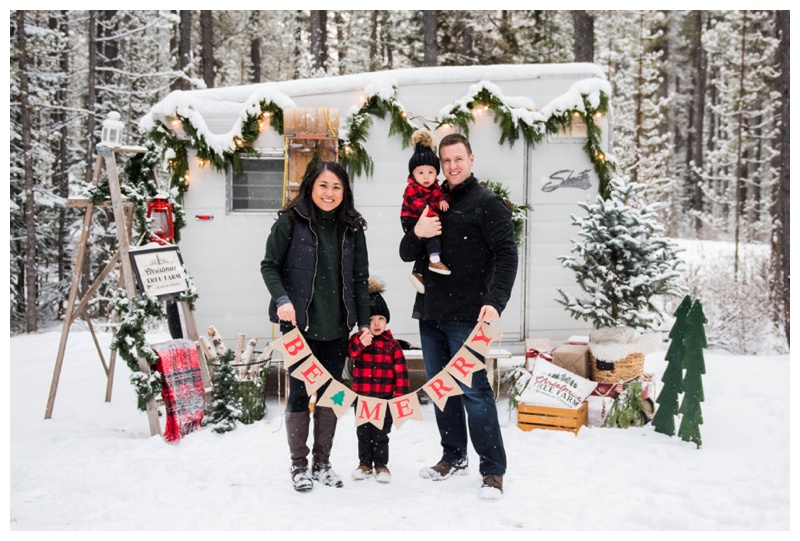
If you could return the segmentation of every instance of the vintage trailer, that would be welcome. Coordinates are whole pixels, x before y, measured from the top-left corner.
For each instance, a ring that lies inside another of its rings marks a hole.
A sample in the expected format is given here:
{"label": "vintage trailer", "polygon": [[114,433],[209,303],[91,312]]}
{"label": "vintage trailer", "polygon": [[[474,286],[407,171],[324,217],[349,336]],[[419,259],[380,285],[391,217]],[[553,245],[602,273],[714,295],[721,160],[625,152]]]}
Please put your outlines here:
{"label": "vintage trailer", "polygon": [[[478,87],[488,88],[516,114],[540,119],[575,106],[585,94],[595,101],[600,92],[611,93],[600,68],[592,64],[557,64],[419,68],[173,93],[154,106],[141,125],[163,122],[166,126],[176,112],[191,120],[212,148],[232,148],[241,132],[242,119],[263,100],[271,100],[287,112],[295,108],[324,110],[333,133],[344,139],[350,118],[371,94],[387,94],[401,106],[411,122],[435,128],[437,120],[459,103],[465,103]],[[542,141],[529,148],[521,137],[514,145],[499,142],[503,131],[494,121],[492,111],[477,107],[468,133],[475,157],[473,172],[478,179],[499,182],[510,191],[510,200],[517,204],[530,203],[524,237],[520,245],[520,264],[513,295],[498,324],[503,334],[499,346],[519,353],[526,337],[548,337],[557,342],[575,334],[588,334],[588,324],[575,321],[556,300],[558,287],[577,295],[578,287],[571,272],[564,270],[556,258],[570,253],[570,239],[576,235],[569,215],[581,212],[576,203],[596,198],[599,179],[584,148],[587,128],[576,114],[572,131],[546,135]],[[262,344],[275,338],[279,331],[266,316],[269,297],[259,270],[267,235],[288,190],[285,178],[287,139],[267,125],[252,145],[259,154],[242,157],[243,172],[218,171],[189,152],[189,189],[184,199],[187,221],[180,244],[182,256],[199,292],[196,313],[199,328],[215,325],[227,342],[233,343],[239,333],[258,338]],[[373,174],[352,178],[356,205],[368,222],[367,234],[371,274],[380,277],[386,284],[385,298],[392,313],[390,326],[395,336],[419,346],[417,322],[410,317],[415,293],[408,279],[412,265],[399,260],[398,247],[402,234],[399,215],[412,149],[403,147],[400,135],[390,135],[390,117],[374,117],[364,147],[375,163]],[[610,118],[597,114],[593,118],[602,131],[602,153],[609,151]],[[434,132],[437,142],[454,127],[444,126]]]}

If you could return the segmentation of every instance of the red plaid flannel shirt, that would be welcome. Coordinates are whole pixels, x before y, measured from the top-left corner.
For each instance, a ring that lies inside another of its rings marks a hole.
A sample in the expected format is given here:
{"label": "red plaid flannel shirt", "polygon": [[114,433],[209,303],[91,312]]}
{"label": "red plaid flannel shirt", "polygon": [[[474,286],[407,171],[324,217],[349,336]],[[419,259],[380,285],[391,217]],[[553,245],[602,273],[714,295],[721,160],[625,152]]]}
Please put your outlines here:
{"label": "red plaid flannel shirt", "polygon": [[407,179],[408,185],[405,190],[403,196],[403,203],[401,209],[401,218],[419,218],[425,206],[429,204],[429,216],[436,216],[439,209],[439,203],[444,200],[446,201],[446,196],[438,182],[434,182],[430,187],[426,188],[416,182],[412,176]]}
{"label": "red plaid flannel shirt", "polygon": [[349,343],[349,355],[353,360],[353,391],[361,395],[378,398],[390,397],[394,398],[402,396],[409,392],[409,381],[407,364],[401,347],[388,329],[378,336],[373,336],[372,343],[366,347],[361,343],[358,333],[351,337]]}

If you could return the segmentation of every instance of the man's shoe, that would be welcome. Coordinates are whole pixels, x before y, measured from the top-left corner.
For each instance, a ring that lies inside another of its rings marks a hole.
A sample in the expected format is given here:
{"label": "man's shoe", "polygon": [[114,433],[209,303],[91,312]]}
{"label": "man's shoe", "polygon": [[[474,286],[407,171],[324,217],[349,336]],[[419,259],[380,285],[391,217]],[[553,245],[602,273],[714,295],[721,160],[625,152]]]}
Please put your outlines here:
{"label": "man's shoe", "polygon": [[372,476],[373,474],[372,468],[364,465],[360,465],[352,472],[351,477],[352,479],[357,481],[366,479]]}
{"label": "man's shoe", "polygon": [[479,497],[482,499],[493,500],[500,499],[503,494],[503,476],[499,475],[485,475],[479,490]]}
{"label": "man's shoe", "polygon": [[343,482],[336,472],[332,470],[330,463],[324,463],[322,464],[314,463],[312,470],[312,478],[324,485],[339,488],[343,486]]}
{"label": "man's shoe", "polygon": [[391,474],[390,470],[386,467],[377,467],[375,471],[376,476],[376,480],[381,483],[391,483]]}
{"label": "man's shoe", "polygon": [[294,490],[301,492],[309,492],[313,487],[313,483],[311,478],[308,473],[307,469],[302,467],[293,467],[291,470],[292,482]]}
{"label": "man's shoe", "polygon": [[419,471],[420,477],[437,481],[444,480],[454,475],[468,475],[468,464],[466,459],[453,464],[443,459],[440,462],[433,466],[424,468]]}
{"label": "man's shoe", "polygon": [[430,262],[428,268],[431,271],[443,275],[450,275],[451,271],[444,263],[440,262]]}
{"label": "man's shoe", "polygon": [[420,294],[424,294],[425,292],[424,278],[418,273],[412,273],[409,277],[410,281],[414,287]]}

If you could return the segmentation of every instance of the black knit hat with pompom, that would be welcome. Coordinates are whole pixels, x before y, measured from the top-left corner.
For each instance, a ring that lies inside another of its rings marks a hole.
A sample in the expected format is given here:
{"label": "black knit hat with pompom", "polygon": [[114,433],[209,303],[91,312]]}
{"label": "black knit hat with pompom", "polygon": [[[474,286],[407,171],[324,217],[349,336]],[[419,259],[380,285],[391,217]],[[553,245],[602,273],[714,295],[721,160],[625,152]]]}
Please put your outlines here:
{"label": "black knit hat with pompom", "polygon": [[374,277],[370,277],[368,281],[368,285],[370,308],[370,316],[380,315],[385,317],[388,324],[390,318],[390,312],[386,303],[381,294],[384,290],[384,285],[380,280]]}
{"label": "black knit hat with pompom", "polygon": [[414,168],[425,165],[434,167],[437,175],[440,173],[440,164],[439,159],[436,154],[436,149],[433,136],[430,131],[423,129],[418,129],[412,135],[411,140],[415,148],[414,154],[409,161],[409,174],[413,174]]}

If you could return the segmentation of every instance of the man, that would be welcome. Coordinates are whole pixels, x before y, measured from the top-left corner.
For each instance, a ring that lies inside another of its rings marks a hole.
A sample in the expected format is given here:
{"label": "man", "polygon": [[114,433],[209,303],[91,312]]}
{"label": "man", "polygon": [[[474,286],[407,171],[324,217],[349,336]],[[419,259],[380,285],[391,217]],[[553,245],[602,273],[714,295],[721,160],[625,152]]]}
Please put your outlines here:
{"label": "man", "polygon": [[[499,197],[482,187],[472,174],[474,157],[468,140],[461,134],[449,134],[439,144],[439,155],[449,197],[449,209],[438,217],[423,212],[416,225],[405,234],[400,245],[400,257],[409,263],[425,253],[425,239],[441,235],[442,245],[441,259],[453,272],[448,276],[425,271],[425,294],[417,294],[412,317],[419,319],[421,345],[428,379],[438,374],[464,344],[477,321],[489,323],[498,319],[510,296],[517,270],[518,258],[510,212]],[[479,457],[482,480],[479,496],[492,500],[502,496],[506,459],[493,393],[484,370],[473,374],[472,387],[461,385],[464,394],[448,398],[443,412],[436,408],[436,418],[443,450],[442,458],[436,465],[419,471],[423,478],[442,481],[454,475],[467,475],[467,445],[468,433]]]}

